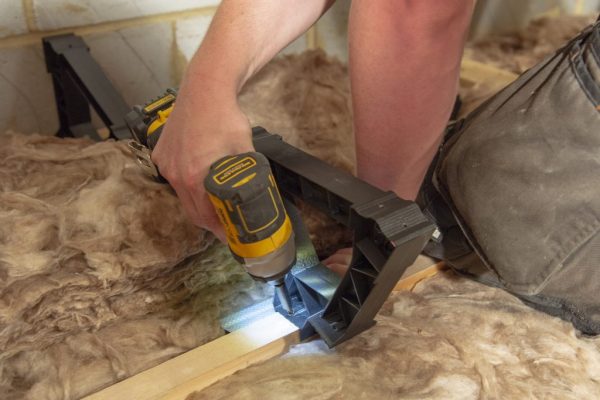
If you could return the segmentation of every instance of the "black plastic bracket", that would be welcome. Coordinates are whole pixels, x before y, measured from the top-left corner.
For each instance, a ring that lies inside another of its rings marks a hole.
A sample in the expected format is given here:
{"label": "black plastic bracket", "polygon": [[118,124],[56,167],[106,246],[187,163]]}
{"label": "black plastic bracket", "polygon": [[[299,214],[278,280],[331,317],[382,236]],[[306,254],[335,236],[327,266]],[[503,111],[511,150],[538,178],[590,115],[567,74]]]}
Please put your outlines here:
{"label": "black plastic bracket", "polygon": [[42,39],[47,70],[52,76],[56,104],[60,126],[57,136],[64,137],[81,137],[86,136],[96,140],[102,140],[92,125],[90,107],[94,109],[109,131],[110,137],[117,139],[126,139],[131,137],[130,132],[124,122],[124,117],[131,109],[114,87],[90,53],[88,48],[82,38],[72,34],[46,37]]}
{"label": "black plastic bracket", "polygon": [[[304,312],[302,323],[298,323],[296,312],[291,316],[276,306],[279,312],[300,327],[303,337],[310,334],[306,321],[331,348],[372,326],[375,322],[374,318],[404,272],[415,260],[433,233],[436,227],[423,215],[416,203],[400,199],[392,192],[384,192],[282,141],[280,136],[271,134],[262,128],[253,128],[253,139],[255,148],[270,160],[272,169],[282,195],[289,198],[299,198],[324,212],[353,231],[354,237],[353,257],[347,273],[340,281],[332,277],[331,273],[317,261],[312,267],[297,269],[296,265],[286,280],[289,292],[298,295],[302,302],[299,309]],[[294,211],[287,207],[294,221]]]}
{"label": "black plastic bracket", "polygon": [[[286,209],[293,223],[297,252],[297,262],[284,280],[292,299],[293,315],[283,310],[276,297],[274,301],[275,309],[299,327],[303,339],[318,333],[331,348],[373,326],[376,315],[407,267],[412,264],[434,232],[435,226],[423,215],[416,203],[399,199],[394,193],[382,191],[284,142],[280,136],[271,134],[262,128],[253,128],[254,147],[268,158],[281,193],[286,199]],[[123,119],[131,109],[117,92],[90,54],[86,45],[80,37],[71,34],[43,38],[47,69],[52,74],[60,123],[59,136],[88,136],[96,140],[102,140],[91,125],[90,107],[94,108],[115,139],[129,139],[131,135]],[[341,279],[320,263],[297,210],[292,203],[293,198],[298,198],[323,211],[354,232],[353,257],[347,273]]]}

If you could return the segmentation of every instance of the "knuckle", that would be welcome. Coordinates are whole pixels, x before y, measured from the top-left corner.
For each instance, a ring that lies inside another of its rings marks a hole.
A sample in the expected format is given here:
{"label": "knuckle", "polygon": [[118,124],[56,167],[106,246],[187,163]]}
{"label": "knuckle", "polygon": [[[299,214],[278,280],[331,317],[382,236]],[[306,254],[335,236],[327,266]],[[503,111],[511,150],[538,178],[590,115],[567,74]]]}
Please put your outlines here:
{"label": "knuckle", "polygon": [[201,219],[203,224],[207,226],[207,227],[214,228],[219,226],[219,222],[216,217],[210,212],[205,212],[208,211],[212,211],[210,210],[198,210],[198,214],[200,219]]}

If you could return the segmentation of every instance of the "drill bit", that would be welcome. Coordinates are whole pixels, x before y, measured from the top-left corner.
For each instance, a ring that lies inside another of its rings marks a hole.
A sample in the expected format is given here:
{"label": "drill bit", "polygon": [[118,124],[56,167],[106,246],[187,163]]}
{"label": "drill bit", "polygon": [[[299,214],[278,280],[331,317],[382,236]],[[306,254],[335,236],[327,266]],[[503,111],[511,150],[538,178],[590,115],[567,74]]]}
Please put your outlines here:
{"label": "drill bit", "polygon": [[281,281],[278,281],[275,286],[275,290],[280,302],[283,309],[286,310],[289,315],[293,315],[293,309],[291,304],[291,300],[288,293],[282,278]]}

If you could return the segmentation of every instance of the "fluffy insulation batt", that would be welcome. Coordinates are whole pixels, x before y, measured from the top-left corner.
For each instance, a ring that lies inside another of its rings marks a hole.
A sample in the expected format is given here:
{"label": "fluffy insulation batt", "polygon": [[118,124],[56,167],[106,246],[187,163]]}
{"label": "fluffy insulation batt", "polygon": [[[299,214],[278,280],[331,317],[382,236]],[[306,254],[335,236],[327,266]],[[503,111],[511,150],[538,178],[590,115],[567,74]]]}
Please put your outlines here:
{"label": "fluffy insulation batt", "polygon": [[329,351],[321,341],[297,345],[284,356],[246,369],[200,392],[189,395],[187,400],[262,399],[292,400],[297,399],[461,399],[597,399],[600,395],[600,339],[580,338],[570,324],[531,309],[506,292],[456,277],[450,271],[419,284],[413,292],[399,293],[390,298],[377,318],[378,322],[373,328]]}
{"label": "fluffy insulation batt", "polygon": [[[214,244],[212,236],[192,226],[186,219],[176,198],[166,186],[152,182],[140,172],[123,144],[112,142],[94,144],[86,140],[62,139],[8,133],[0,136],[0,391],[2,399],[67,399],[78,398],[157,364],[222,334],[217,319],[220,314],[264,298],[266,289],[250,280],[222,246]],[[353,164],[352,135],[346,67],[317,51],[274,61],[247,85],[241,101],[252,122],[284,135],[293,144],[350,171]],[[326,254],[349,242],[347,233],[315,211],[305,208],[308,223],[320,253]]]}
{"label": "fluffy insulation batt", "polygon": [[585,27],[593,23],[598,15],[578,16],[565,15],[558,17],[542,17],[532,21],[524,30],[503,34],[493,35],[469,44],[466,50],[466,55],[482,62],[493,64],[501,68],[518,74],[522,73],[555,51],[575,36]]}
{"label": "fluffy insulation batt", "polygon": [[145,177],[134,163],[123,143],[107,142],[95,144],[83,139],[62,139],[9,133],[0,136],[0,398],[65,399],[77,398],[154,365],[221,335],[218,318],[221,311],[249,304],[265,296],[262,286],[255,284],[230,257],[223,246],[214,244],[214,237],[188,223],[177,200],[168,188]]}
{"label": "fluffy insulation batt", "polygon": [[[596,16],[575,16],[565,15],[558,17],[543,17],[532,21],[524,30],[491,36],[467,44],[464,55],[468,58],[485,63],[516,74],[520,74],[533,66],[547,56],[555,51],[576,35],[584,28],[593,22]],[[463,85],[460,89],[460,93],[463,104],[460,115],[464,116],[475,109],[481,103],[502,88],[493,82],[479,82],[474,85]]]}
{"label": "fluffy insulation batt", "polygon": [[[132,161],[123,145],[112,142],[94,144],[85,140],[68,140],[8,133],[0,136],[0,398],[5,399],[77,399],[219,336],[218,314],[264,298],[264,287],[253,283],[212,237],[188,223],[174,195],[164,186],[146,179]],[[582,398],[597,398],[597,358],[593,341],[578,339],[568,325],[530,310],[506,294],[445,276],[423,286],[414,294],[401,294],[388,303],[376,328],[332,352],[302,344],[284,358],[246,371],[225,382],[235,391],[219,384],[202,394],[199,398],[271,398],[280,392],[282,398],[380,397],[453,398],[443,392],[448,389],[461,399],[480,392],[484,398],[524,398],[530,393],[557,398]],[[239,101],[252,122],[284,136],[287,141],[347,171],[353,171],[354,160],[349,89],[346,67],[317,50],[271,62],[246,87]],[[315,211],[302,206],[318,250],[323,257],[349,241],[348,233]]]}

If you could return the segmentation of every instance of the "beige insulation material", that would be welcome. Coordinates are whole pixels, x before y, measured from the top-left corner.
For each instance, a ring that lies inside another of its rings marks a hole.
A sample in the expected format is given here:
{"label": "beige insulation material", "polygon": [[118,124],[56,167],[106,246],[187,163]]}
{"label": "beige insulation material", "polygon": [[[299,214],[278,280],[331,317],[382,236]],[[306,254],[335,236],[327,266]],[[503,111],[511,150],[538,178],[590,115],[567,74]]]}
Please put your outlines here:
{"label": "beige insulation material", "polygon": [[259,124],[271,132],[281,134],[287,142],[337,167],[347,171],[353,171],[355,162],[351,107],[350,90],[347,67],[336,59],[329,57],[321,50],[312,50],[300,54],[277,58],[263,68],[246,86],[240,96],[240,104],[253,125]]}
{"label": "beige insulation material", "polygon": [[[468,43],[465,50],[464,56],[517,74],[521,74],[549,55],[553,53],[595,20],[598,16],[578,16],[564,15],[557,17],[542,17],[533,21],[524,30],[500,35],[494,35],[483,39]],[[463,85],[460,89],[460,93],[463,103],[460,116],[465,116],[501,88],[489,83],[479,83],[475,85]]]}
{"label": "beige insulation material", "polygon": [[501,68],[518,74],[522,73],[555,51],[579,33],[582,29],[595,21],[598,15],[578,16],[565,15],[558,17],[542,17],[531,22],[524,30],[500,35],[493,35],[469,44],[466,50],[466,55],[476,60],[495,65]]}
{"label": "beige insulation material", "polygon": [[[254,283],[211,236],[188,223],[178,202],[168,188],[144,178],[122,144],[108,142],[95,144],[81,139],[62,139],[8,133],[0,136],[0,397],[4,399],[74,399],[100,389],[221,335],[217,320],[220,314],[266,298],[264,286]],[[484,393],[483,398],[522,398],[534,393],[555,398],[593,398],[599,392],[595,343],[578,338],[569,325],[532,311],[504,293],[446,276],[430,282],[413,294],[402,294],[389,303],[377,327],[332,353],[306,345],[299,346],[286,357],[249,370],[225,382],[214,387],[199,398],[255,398],[281,392],[281,398],[334,398],[340,393],[349,398],[397,397],[400,392],[408,398],[453,398],[444,392],[451,389],[457,399]],[[346,66],[316,50],[297,56],[279,58],[263,69],[247,86],[240,101],[252,122],[284,136],[289,142],[347,171],[353,171],[354,159],[349,88]],[[315,211],[302,206],[320,255],[324,256],[350,242],[348,233]],[[523,67],[526,61],[507,62],[521,45],[491,45],[473,46],[474,58]],[[523,39],[538,57],[554,45],[534,45],[551,35],[548,27],[535,40]],[[469,86],[461,94],[478,102],[493,93]]]}
{"label": "beige insulation material", "polygon": [[254,303],[268,295],[261,285],[255,284],[231,258],[223,245],[216,245],[213,236],[189,224],[177,199],[166,186],[149,180],[135,164],[124,143],[107,142],[95,144],[84,139],[66,139],[8,133],[0,136],[0,391],[2,399],[67,399],[78,398],[220,336],[222,332],[217,321],[220,313]]}
{"label": "beige insulation material", "polygon": [[592,339],[580,336],[570,324],[531,309],[506,292],[458,277],[449,271],[418,284],[414,291],[394,294],[382,309],[373,328],[331,350],[320,341],[296,345],[284,356],[243,370],[198,393],[190,394],[186,400],[265,399],[289,400],[302,399],[437,399],[441,400],[498,399],[597,399],[600,393],[600,338]]}
{"label": "beige insulation material", "polygon": [[[8,133],[0,136],[0,391],[2,399],[74,399],[93,392],[222,335],[218,322],[219,315],[263,299],[270,294],[265,286],[254,283],[209,234],[191,225],[186,219],[177,199],[168,188],[145,177],[132,159],[123,143],[108,142],[95,144],[84,139],[63,139]],[[320,51],[301,56],[277,60],[264,69],[247,87],[241,101],[253,122],[285,136],[293,144],[350,171],[353,164],[352,135],[346,67],[330,60]],[[313,210],[306,210],[308,222],[321,254],[349,244],[349,234]]]}

